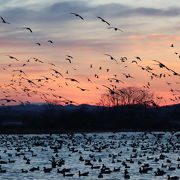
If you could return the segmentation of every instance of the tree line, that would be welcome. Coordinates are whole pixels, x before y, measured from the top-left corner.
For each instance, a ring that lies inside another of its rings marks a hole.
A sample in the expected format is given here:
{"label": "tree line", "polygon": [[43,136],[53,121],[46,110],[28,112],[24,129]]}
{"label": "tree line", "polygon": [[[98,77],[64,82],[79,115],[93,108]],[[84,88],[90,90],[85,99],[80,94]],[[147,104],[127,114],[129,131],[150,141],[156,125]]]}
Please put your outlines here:
{"label": "tree line", "polygon": [[32,111],[27,108],[26,110],[14,110],[8,107],[1,108],[0,113],[0,122],[12,120],[17,121],[22,121],[23,125],[20,127],[11,126],[13,127],[5,127],[1,125],[1,129],[15,129],[19,130],[23,129],[34,130],[52,130],[58,130],[59,132],[80,131],[115,131],[130,130],[134,131],[155,130],[180,130],[180,104],[172,106],[168,106],[162,107],[158,106],[154,99],[154,95],[148,91],[144,91],[138,88],[132,87],[122,89],[118,90],[116,94],[109,91],[101,96],[98,107],[97,105],[93,110],[89,104],[88,108],[81,106],[73,110],[68,108],[61,109],[59,105],[53,104],[45,104],[42,111]]}

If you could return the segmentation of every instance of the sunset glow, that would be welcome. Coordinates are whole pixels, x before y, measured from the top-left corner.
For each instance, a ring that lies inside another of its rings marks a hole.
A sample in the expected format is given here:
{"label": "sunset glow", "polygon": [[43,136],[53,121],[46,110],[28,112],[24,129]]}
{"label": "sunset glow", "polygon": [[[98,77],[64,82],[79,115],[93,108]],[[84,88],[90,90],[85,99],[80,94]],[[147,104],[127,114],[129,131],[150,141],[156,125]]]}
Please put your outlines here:
{"label": "sunset glow", "polygon": [[[109,86],[114,85],[121,87],[136,86],[148,89],[156,96],[164,98],[159,103],[162,105],[175,104],[180,103],[180,28],[179,24],[180,12],[180,8],[179,1],[175,0],[173,2],[160,0],[146,3],[142,0],[135,3],[133,0],[121,1],[111,0],[91,1],[83,0],[79,1],[69,0],[60,2],[56,0],[49,1],[45,0],[38,1],[32,0],[23,1],[17,0],[11,0],[7,1],[0,1],[1,5],[1,15],[7,23],[0,22],[0,85],[1,89],[0,94],[0,99],[14,99],[18,102],[11,102],[8,104],[15,104],[23,102],[51,102],[62,104],[67,101],[76,104],[94,104],[98,103],[100,96],[108,90],[101,85]],[[115,77],[125,83],[110,82],[107,78],[113,78]],[[152,60],[156,60],[167,66],[170,70],[160,67],[158,63]],[[151,68],[150,72],[141,69],[148,66]],[[123,32],[113,29],[107,27],[115,27],[120,28]],[[129,74],[134,78],[127,78],[122,74]],[[101,17],[105,20],[110,23],[110,26],[105,22],[97,17]],[[83,19],[70,13],[76,13],[84,18]],[[74,82],[66,78],[76,79],[79,82]],[[4,101],[0,101],[1,105],[9,103]],[[124,57],[128,58],[124,62],[120,59]],[[159,76],[151,78],[153,73]],[[110,54],[118,63],[110,58]],[[32,28],[32,34],[27,28]],[[58,71],[62,76],[55,72]],[[149,82],[150,86],[146,87]]]}

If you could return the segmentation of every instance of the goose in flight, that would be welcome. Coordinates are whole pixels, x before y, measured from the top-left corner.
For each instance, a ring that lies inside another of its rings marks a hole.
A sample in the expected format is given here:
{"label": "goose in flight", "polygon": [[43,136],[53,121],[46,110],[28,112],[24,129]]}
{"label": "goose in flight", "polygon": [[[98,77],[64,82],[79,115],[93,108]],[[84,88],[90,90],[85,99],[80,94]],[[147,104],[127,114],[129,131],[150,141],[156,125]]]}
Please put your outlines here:
{"label": "goose in flight", "polygon": [[140,57],[137,56],[136,59],[140,61],[142,61]]}
{"label": "goose in flight", "polygon": [[84,18],[78,14],[76,13],[69,13],[74,15],[75,15],[75,16],[80,18],[80,19],[84,20]]}
{"label": "goose in flight", "polygon": [[137,61],[134,60],[130,63],[134,63],[138,64]]}
{"label": "goose in flight", "polygon": [[150,71],[153,70],[151,67],[147,66],[146,67],[147,72],[149,69]]}
{"label": "goose in flight", "polygon": [[115,58],[108,54],[103,54],[110,57],[110,59],[116,61],[117,65],[118,64],[117,60]]}
{"label": "goose in flight", "polygon": [[70,81],[79,83],[79,81],[73,78],[66,78],[64,79],[70,80]]}
{"label": "goose in flight", "polygon": [[49,68],[51,69],[49,70],[53,70],[55,74],[59,74],[62,78],[64,76],[59,72],[57,70]]}
{"label": "goose in flight", "polygon": [[34,62],[45,63],[37,58],[32,58],[36,61]]}
{"label": "goose in flight", "polygon": [[65,55],[69,58],[73,58],[73,57],[69,55]]}
{"label": "goose in flight", "polygon": [[72,63],[71,59],[69,58],[64,59],[70,62],[68,63]]}
{"label": "goose in flight", "polygon": [[106,23],[106,24],[110,26],[110,23],[103,19],[102,17],[98,16],[97,18],[101,20],[101,21]]}
{"label": "goose in flight", "polygon": [[120,58],[121,62],[126,62],[128,60],[127,57],[122,57]]}
{"label": "goose in flight", "polygon": [[51,40],[46,41],[50,43],[53,44],[53,41]]}
{"label": "goose in flight", "polygon": [[37,42],[38,43],[34,43],[37,44],[39,46],[41,46],[41,43]]}
{"label": "goose in flight", "polygon": [[88,82],[92,83],[92,82],[88,77]]}
{"label": "goose in flight", "polygon": [[15,59],[16,61],[20,61],[18,59],[10,55],[6,55],[11,59]]}
{"label": "goose in flight", "polygon": [[169,70],[174,73],[172,74],[175,76],[180,76],[180,74],[171,69]]}
{"label": "goose in flight", "polygon": [[32,33],[32,29],[28,27],[24,27],[23,29],[29,30],[30,33]]}
{"label": "goose in flight", "polygon": [[55,64],[51,63],[47,63],[51,65],[51,66],[55,66]]}
{"label": "goose in flight", "polygon": [[112,80],[113,80],[118,83],[120,83],[118,82],[125,83],[119,79],[115,78],[109,78],[107,79],[111,81]]}
{"label": "goose in flight", "polygon": [[22,79],[28,80],[27,81],[28,83],[32,85],[34,85],[38,87],[37,84],[35,84],[32,80],[25,78],[22,77]]}
{"label": "goose in flight", "polygon": [[170,70],[167,66],[160,62],[156,60],[152,60],[156,62],[157,62],[160,68],[167,68],[165,69]]}
{"label": "goose in flight", "polygon": [[25,72],[21,70],[13,70],[13,72],[18,72],[22,73],[26,76],[27,76]]}
{"label": "goose in flight", "polygon": [[121,73],[127,78],[134,78],[129,74]]}
{"label": "goose in flight", "polygon": [[121,29],[116,27],[108,27],[108,29],[114,29],[115,31],[119,31],[118,30],[122,32],[125,32]]}
{"label": "goose in flight", "polygon": [[11,24],[9,22],[5,21],[6,20],[2,17],[1,16],[2,23],[9,24]]}
{"label": "goose in flight", "polygon": [[112,95],[116,94],[121,95],[119,94],[110,88],[105,85],[101,85],[104,87],[108,89],[111,95],[112,93]]}
{"label": "goose in flight", "polygon": [[78,86],[76,87],[78,88],[82,91],[90,91],[88,89],[82,88]]}
{"label": "goose in flight", "polygon": [[46,79],[43,80],[49,81],[47,80],[52,80],[55,81],[53,79],[45,76],[41,76]]}
{"label": "goose in flight", "polygon": [[40,78],[38,79],[32,79],[35,80],[38,82],[40,82],[46,79],[42,79]]}
{"label": "goose in flight", "polygon": [[12,102],[16,102],[16,100],[12,99],[0,99],[0,101]]}
{"label": "goose in flight", "polygon": [[71,64],[73,62],[71,61],[73,58],[73,57],[69,55],[65,55],[68,57],[64,60],[68,60]]}

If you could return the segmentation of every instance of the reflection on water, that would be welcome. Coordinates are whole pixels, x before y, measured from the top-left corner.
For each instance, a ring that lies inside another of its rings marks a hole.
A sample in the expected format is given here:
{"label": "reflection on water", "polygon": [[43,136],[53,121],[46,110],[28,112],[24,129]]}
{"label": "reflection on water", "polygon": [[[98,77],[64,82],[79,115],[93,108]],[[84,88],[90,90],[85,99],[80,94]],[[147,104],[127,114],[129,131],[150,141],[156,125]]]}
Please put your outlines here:
{"label": "reflection on water", "polygon": [[[145,180],[156,179],[168,179],[166,175],[177,176],[180,174],[180,133],[160,132],[147,133],[141,132],[123,132],[121,133],[94,133],[51,135],[1,135],[0,152],[0,160],[1,168],[0,179],[36,179],[41,180],[49,179],[53,180],[62,179],[109,179],[107,180],[124,179],[124,175],[129,175],[131,179]],[[156,168],[158,168],[165,173],[161,176],[155,176],[155,172],[158,173]],[[89,176],[79,176],[79,172],[84,174]],[[138,171],[141,166],[141,172]]]}

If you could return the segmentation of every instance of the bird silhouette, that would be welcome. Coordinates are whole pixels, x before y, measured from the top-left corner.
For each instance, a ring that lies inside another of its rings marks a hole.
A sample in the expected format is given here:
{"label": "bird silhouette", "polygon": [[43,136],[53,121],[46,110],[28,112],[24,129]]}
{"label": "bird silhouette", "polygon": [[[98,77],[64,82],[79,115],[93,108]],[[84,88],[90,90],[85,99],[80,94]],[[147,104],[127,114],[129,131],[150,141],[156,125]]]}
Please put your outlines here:
{"label": "bird silhouette", "polygon": [[84,20],[84,18],[78,14],[76,13],[69,13],[74,15],[75,15],[75,16],[80,18],[80,19]]}
{"label": "bird silhouette", "polygon": [[134,78],[129,74],[121,73],[127,78]]}
{"label": "bird silhouette", "polygon": [[110,59],[116,61],[117,65],[118,63],[118,62],[115,58],[108,54],[103,54],[110,57]]}
{"label": "bird silhouette", "polygon": [[112,95],[116,94],[120,95],[120,94],[116,92],[112,89],[105,85],[101,85],[104,87],[108,89],[111,95],[112,93]]}
{"label": "bird silhouette", "polygon": [[90,91],[88,89],[82,88],[78,86],[76,87],[78,88],[82,91]]}
{"label": "bird silhouette", "polygon": [[22,73],[26,76],[27,76],[25,72],[22,70],[13,70],[13,72],[18,72]]}
{"label": "bird silhouette", "polygon": [[34,62],[45,63],[37,58],[32,58],[36,61]]}
{"label": "bird silhouette", "polygon": [[9,24],[11,24],[9,22],[5,21],[6,20],[2,17],[1,16],[2,23]]}
{"label": "bird silhouette", "polygon": [[46,41],[50,43],[53,44],[53,41],[51,40]]}
{"label": "bird silhouette", "polygon": [[106,24],[110,26],[110,23],[103,19],[102,17],[98,16],[97,18],[101,20],[101,21],[106,23]]}
{"label": "bird silhouette", "polygon": [[23,29],[29,30],[30,33],[32,33],[32,29],[28,27],[24,27]]}
{"label": "bird silhouette", "polygon": [[168,70],[170,70],[167,66],[160,62],[156,60],[152,60],[156,62],[157,62],[160,68],[164,68]]}
{"label": "bird silhouette", "polygon": [[73,78],[65,78],[65,79],[75,82],[79,83],[79,81]]}
{"label": "bird silhouette", "polygon": [[69,58],[73,58],[73,57],[69,55],[65,55]]}
{"label": "bird silhouette", "polygon": [[138,64],[137,61],[134,60],[130,63],[134,63]]}
{"label": "bird silhouette", "polygon": [[73,67],[72,68],[75,72],[77,69]]}
{"label": "bird silhouette", "polygon": [[41,43],[37,42],[38,43],[34,43],[37,44],[39,46],[41,46]]}
{"label": "bird silhouette", "polygon": [[136,59],[140,61],[142,61],[140,57],[137,56]]}
{"label": "bird silhouette", "polygon": [[16,102],[16,100],[12,99],[0,99],[0,101],[12,102]]}
{"label": "bird silhouette", "polygon": [[122,32],[123,32],[123,30],[119,28],[115,27],[108,27],[108,29],[114,29],[115,31],[119,31],[118,30]]}
{"label": "bird silhouette", "polygon": [[32,85],[36,85],[34,86],[38,87],[37,84],[36,84],[31,80],[23,77],[21,78],[27,80],[28,83]]}
{"label": "bird silhouette", "polygon": [[47,63],[50,64],[52,66],[57,66],[53,63]]}
{"label": "bird silhouette", "polygon": [[40,82],[46,79],[37,78],[39,79],[34,79],[32,80],[37,80],[37,82]]}
{"label": "bird silhouette", "polygon": [[20,61],[18,59],[10,55],[6,55],[11,59],[15,59],[16,61]]}
{"label": "bird silhouette", "polygon": [[92,84],[92,82],[88,77],[88,82],[91,82]]}
{"label": "bird silhouette", "polygon": [[51,69],[49,70],[53,70],[55,74],[59,74],[62,78],[64,76],[58,71],[54,69],[49,68]]}
{"label": "bird silhouette", "polygon": [[69,58],[64,59],[70,62],[68,63],[72,63],[71,59]]}
{"label": "bird silhouette", "polygon": [[118,82],[125,83],[119,79],[115,78],[108,78],[108,80],[113,80],[118,83],[120,83]]}

